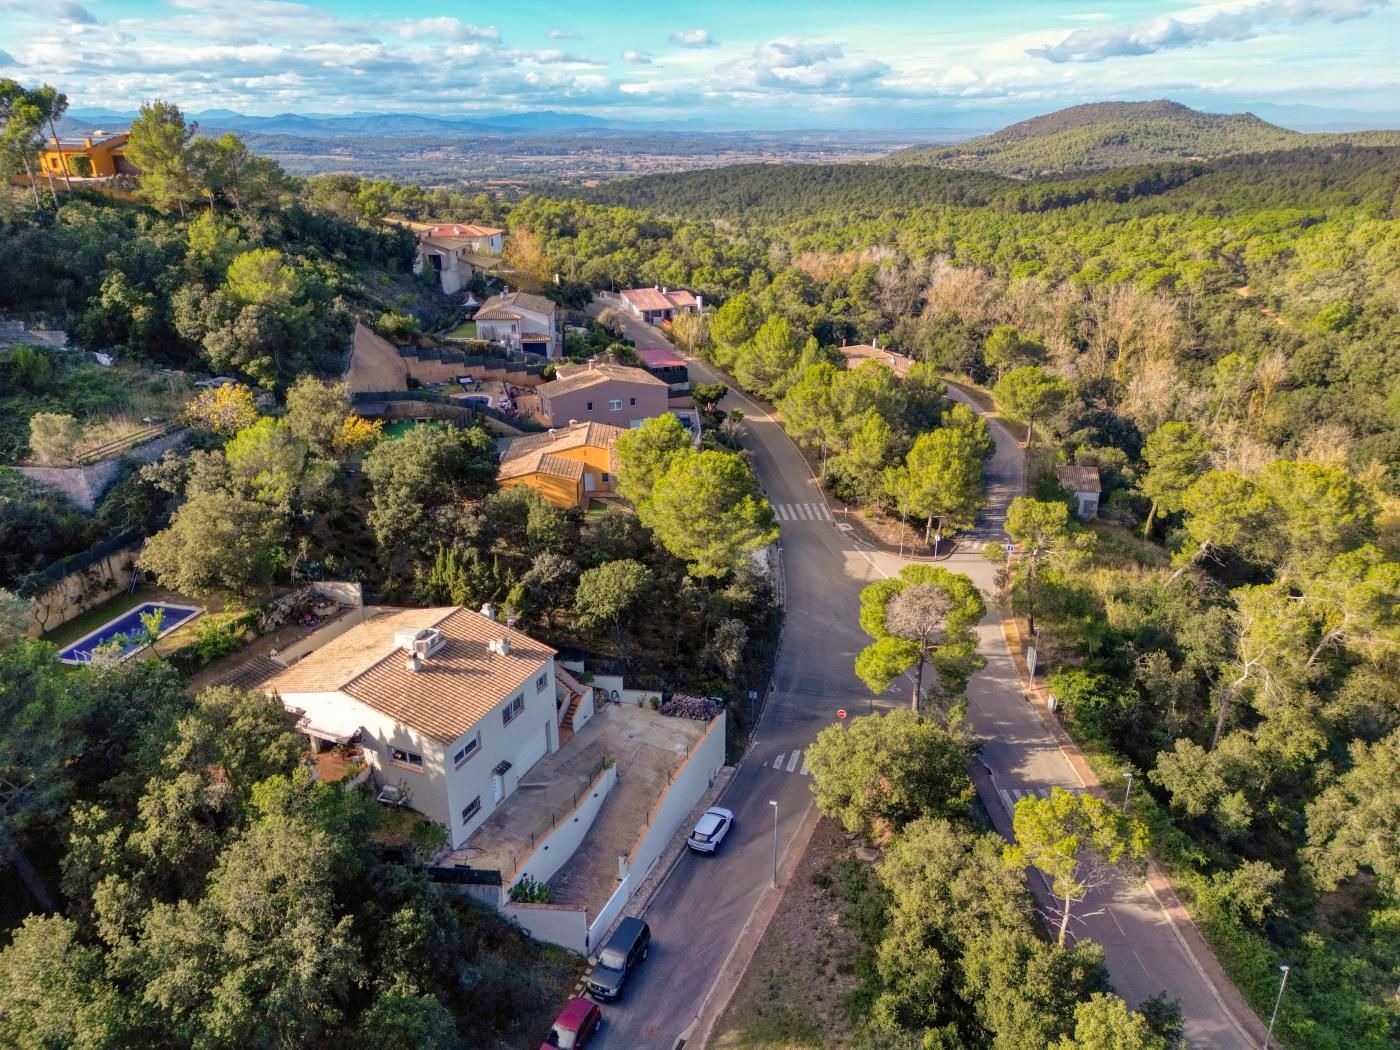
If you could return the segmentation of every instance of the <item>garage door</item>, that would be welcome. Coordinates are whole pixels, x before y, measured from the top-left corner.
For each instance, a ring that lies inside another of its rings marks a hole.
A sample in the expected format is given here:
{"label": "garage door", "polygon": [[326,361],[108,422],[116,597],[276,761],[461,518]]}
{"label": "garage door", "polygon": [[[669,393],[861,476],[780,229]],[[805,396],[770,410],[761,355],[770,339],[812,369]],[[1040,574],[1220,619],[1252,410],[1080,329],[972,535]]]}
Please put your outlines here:
{"label": "garage door", "polygon": [[521,777],[541,758],[546,754],[548,748],[546,727],[542,726],[538,734],[529,741],[519,752],[514,762],[517,778]]}

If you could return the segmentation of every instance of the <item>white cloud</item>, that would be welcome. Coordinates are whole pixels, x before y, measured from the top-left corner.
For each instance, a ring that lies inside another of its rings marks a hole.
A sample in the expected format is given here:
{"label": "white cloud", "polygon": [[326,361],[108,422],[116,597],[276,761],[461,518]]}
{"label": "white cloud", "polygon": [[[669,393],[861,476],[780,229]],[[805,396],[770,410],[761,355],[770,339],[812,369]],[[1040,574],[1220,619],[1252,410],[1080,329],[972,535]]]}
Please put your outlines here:
{"label": "white cloud", "polygon": [[622,53],[621,57],[623,61],[631,64],[642,65],[647,65],[652,63],[652,57],[649,52],[636,50],[629,50]]}
{"label": "white cloud", "polygon": [[502,35],[496,26],[478,26],[462,22],[455,18],[442,16],[397,22],[391,26],[398,36],[406,40],[435,40],[457,42],[473,40],[482,41],[499,41]]}
{"label": "white cloud", "polygon": [[872,83],[890,70],[884,62],[847,58],[841,44],[816,42],[803,37],[784,37],[759,45],[749,56],[720,66],[714,72],[738,90],[777,90],[803,92],[849,93]]}
{"label": "white cloud", "polygon": [[699,49],[710,48],[718,46],[718,41],[714,39],[707,29],[695,28],[697,29],[681,30],[673,33],[669,36],[670,41],[684,48]]}
{"label": "white cloud", "polygon": [[1340,22],[1362,17],[1389,4],[1389,0],[1264,0],[1236,10],[1219,11],[1200,21],[1184,21],[1168,16],[1159,16],[1128,24],[1107,25],[1073,31],[1056,43],[1028,49],[1028,54],[1058,63],[1075,62],[1079,63],[1096,62],[1115,57],[1147,55],[1165,50],[1190,47],[1221,41],[1239,41],[1251,38],[1268,26],[1280,24],[1300,24],[1317,21]]}
{"label": "white cloud", "polygon": [[529,57],[538,63],[547,64],[559,64],[593,66],[598,66],[604,64],[595,60],[576,55],[560,49],[545,49],[530,53]]}
{"label": "white cloud", "polygon": [[559,40],[570,40],[582,38],[582,33],[577,31],[560,28],[550,28],[547,33],[548,39]]}
{"label": "white cloud", "polygon": [[0,11],[9,11],[29,14],[46,19],[55,20],[74,25],[94,25],[99,21],[89,10],[72,0],[52,0],[46,3],[39,0],[0,0]]}

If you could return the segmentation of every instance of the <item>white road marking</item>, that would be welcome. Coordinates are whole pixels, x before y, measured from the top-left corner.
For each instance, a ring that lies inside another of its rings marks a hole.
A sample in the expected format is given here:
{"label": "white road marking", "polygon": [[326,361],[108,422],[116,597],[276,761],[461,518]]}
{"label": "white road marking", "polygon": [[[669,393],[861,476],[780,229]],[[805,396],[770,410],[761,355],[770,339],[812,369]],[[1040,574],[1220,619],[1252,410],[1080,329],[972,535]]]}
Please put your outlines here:
{"label": "white road marking", "polygon": [[794,750],[791,754],[786,766],[786,772],[790,773],[795,770],[802,754],[802,750]]}
{"label": "white road marking", "polygon": [[772,768],[777,769],[781,768],[781,766],[786,753],[780,753],[780,755],[775,758],[772,764]]}
{"label": "white road marking", "polygon": [[806,776],[810,774],[810,769],[809,769],[806,757],[804,755],[799,772],[801,775]]}
{"label": "white road marking", "polygon": [[820,519],[829,521],[832,520],[830,512],[825,503],[816,505]]}

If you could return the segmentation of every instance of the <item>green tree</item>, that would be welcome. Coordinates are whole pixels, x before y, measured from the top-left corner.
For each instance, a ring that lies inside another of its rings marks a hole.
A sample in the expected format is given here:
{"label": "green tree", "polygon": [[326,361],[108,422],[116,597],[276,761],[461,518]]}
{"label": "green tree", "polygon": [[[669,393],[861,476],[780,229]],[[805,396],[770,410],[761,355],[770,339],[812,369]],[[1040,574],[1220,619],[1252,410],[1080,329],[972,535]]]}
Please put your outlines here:
{"label": "green tree", "polygon": [[903,709],[854,719],[848,728],[835,723],[822,730],[807,751],[816,804],[823,813],[840,822],[848,832],[858,832],[883,843],[922,817],[963,817],[975,793],[966,769],[970,742],[961,731],[943,726]]}
{"label": "green tree", "polygon": [[343,383],[329,383],[308,375],[300,377],[288,390],[286,397],[286,420],[293,434],[307,445],[312,454],[326,460],[336,460],[344,454],[343,439],[346,421],[353,413],[348,387]]}
{"label": "green tree", "polygon": [[1064,945],[1073,905],[1086,897],[1092,888],[1109,882],[1116,866],[1142,861],[1147,852],[1147,829],[1142,823],[1126,816],[1096,796],[1053,788],[1049,798],[1026,797],[1017,803],[1013,820],[1015,844],[1005,847],[1004,861],[1016,870],[1034,866],[1051,880],[1051,891],[1061,903],[1057,943]]}
{"label": "green tree", "polygon": [[308,465],[307,444],[295,435],[287,420],[265,417],[234,435],[227,445],[225,454],[231,481],[236,492],[281,510],[288,511],[303,497]]}
{"label": "green tree", "polygon": [[738,348],[752,338],[763,322],[762,314],[752,297],[746,292],[741,292],[731,298],[715,312],[710,323],[710,335],[716,344],[718,362],[724,367],[731,363]]}
{"label": "green tree", "polygon": [[856,656],[856,671],[874,694],[884,692],[894,680],[913,667],[915,674],[911,706],[916,713],[924,698],[923,681],[925,664],[932,660],[939,674],[942,694],[961,694],[971,673],[985,664],[977,654],[973,630],[985,612],[985,604],[976,586],[964,575],[931,565],[906,565],[898,575],[869,584],[860,595],[860,625],[875,641]]}
{"label": "green tree", "polygon": [[1209,460],[1210,443],[1197,429],[1188,423],[1169,420],[1149,435],[1144,446],[1143,458],[1149,467],[1140,480],[1141,491],[1152,503],[1144,528],[1144,535],[1150,535],[1157,513],[1174,513],[1183,509],[1185,492],[1205,468]]}
{"label": "green tree", "polygon": [[795,441],[807,447],[820,447],[824,461],[828,449],[844,450],[844,443],[842,438],[835,400],[835,388],[840,371],[834,364],[822,362],[804,370],[790,386],[778,405],[786,433]]}
{"label": "green tree", "polygon": [[1293,583],[1318,573],[1335,557],[1375,538],[1376,502],[1369,492],[1343,469],[1306,462],[1276,461],[1263,468],[1256,480],[1258,490],[1267,500],[1275,521],[1260,536],[1259,545],[1266,557]]}
{"label": "green tree", "polygon": [[154,573],[164,586],[200,597],[224,590],[247,596],[269,582],[282,559],[285,518],[276,507],[221,488],[196,492],[175,512],[168,527],[151,537],[138,559],[139,566]]}
{"label": "green tree", "polygon": [[997,383],[993,391],[998,406],[1011,418],[1025,423],[1027,427],[1027,451],[1031,448],[1034,438],[1034,429],[1037,422],[1042,422],[1061,409],[1072,391],[1068,383],[1036,366],[1026,365],[1007,372]]}
{"label": "green tree", "polygon": [[1174,557],[1177,569],[1168,582],[1173,581],[1201,558],[1212,552],[1234,548],[1246,548],[1255,543],[1267,524],[1270,514],[1268,500],[1251,480],[1229,471],[1208,471],[1197,479],[1182,493],[1181,502],[1185,514],[1184,529],[1188,543]]}
{"label": "green tree", "polygon": [[624,624],[639,602],[654,586],[654,574],[644,565],[629,558],[604,563],[580,574],[574,598],[574,615],[577,626],[587,629],[596,626],[605,626],[609,628],[624,660],[628,659]]}
{"label": "green tree", "polygon": [[936,518],[940,535],[946,526],[969,527],[983,502],[980,449],[970,441],[965,431],[946,427],[918,436],[907,454],[903,466],[887,468],[884,480],[885,488],[901,513],[925,517],[925,544],[928,540]]}
{"label": "green tree", "polygon": [[265,307],[280,315],[291,310],[305,293],[301,277],[294,267],[287,263],[282,252],[272,248],[257,248],[237,254],[229,265],[224,286],[232,297],[242,304]]}
{"label": "green tree", "polygon": [[696,384],[692,390],[692,397],[703,412],[713,412],[718,404],[729,392],[727,385],[717,382]]}
{"label": "green tree", "polygon": [[1006,522],[1006,532],[1011,541],[1022,548],[1021,561],[1025,568],[1028,631],[1035,636],[1035,590],[1037,574],[1044,562],[1051,561],[1066,566],[1074,564],[1084,553],[1092,539],[1091,535],[1077,535],[1071,530],[1067,505],[1058,501],[1042,501],[1027,497],[1016,497],[1009,506]]}
{"label": "green tree", "polygon": [[122,996],[106,977],[102,951],[82,944],[76,922],[61,916],[29,915],[13,934],[9,944],[0,953],[0,1043],[18,1050],[49,1050],[56,1047],[113,1048],[130,1044]]}
{"label": "green tree", "polygon": [[197,131],[197,124],[187,124],[178,106],[172,103],[158,100],[142,103],[138,117],[131,123],[125,155],[142,171],[137,193],[161,207],[176,207],[183,218],[187,203],[198,198],[198,191],[190,167],[190,144]]}
{"label": "green tree", "polygon": [[983,348],[985,361],[995,372],[998,380],[1009,370],[1020,367],[1040,364],[1045,359],[1045,347],[1038,341],[1026,338],[1014,326],[1000,325],[995,327],[985,341]]}
{"label": "green tree", "polygon": [[9,78],[0,80],[0,119],[3,123],[3,129],[0,133],[0,156],[3,160],[3,173],[7,175],[22,169],[30,187],[35,209],[40,209],[41,203],[36,175],[42,139],[40,130],[44,119],[42,111],[30,92],[17,82]]}
{"label": "green tree", "polygon": [[1099,992],[1078,1006],[1075,1012],[1075,1026],[1073,1035],[1064,1037],[1054,1044],[1052,1050],[1171,1050],[1168,1041],[1153,1031],[1144,1015],[1129,1009],[1123,1000],[1109,993]]}
{"label": "green tree", "polygon": [[73,415],[64,413],[36,412],[30,419],[29,446],[37,461],[43,463],[61,463],[70,462],[76,453],[82,434],[81,426]]}
{"label": "green tree", "polygon": [[691,447],[691,435],[675,415],[668,413],[643,421],[641,426],[627,430],[619,436],[616,445],[618,465],[617,492],[637,509],[647,502],[657,482],[666,472],[677,455]]}
{"label": "green tree", "polygon": [[[43,120],[48,126],[52,142],[61,142],[56,125],[57,120],[62,119],[68,109],[68,97],[47,84],[29,93],[30,99],[39,110]],[[72,188],[66,163],[61,170],[66,191],[71,194]]]}
{"label": "green tree", "polygon": [[229,437],[253,425],[259,418],[255,395],[245,384],[227,383],[221,386],[205,388],[185,407],[185,418],[195,428],[208,431],[225,438]]}
{"label": "green tree", "polygon": [[484,430],[474,427],[461,430],[437,427],[416,427],[397,440],[378,443],[364,458],[363,469],[371,484],[371,507],[366,519],[379,545],[396,571],[437,548],[438,544],[455,540],[461,519],[456,515],[463,500],[483,498],[493,487],[498,464],[494,441]]}
{"label": "green tree", "polygon": [[767,319],[750,338],[738,348],[734,369],[735,377],[745,389],[769,399],[781,398],[791,381],[799,363],[807,356],[815,355],[818,349],[816,341],[810,337],[804,338],[784,316],[774,316]]}
{"label": "green tree", "polygon": [[452,1013],[434,996],[420,991],[413,985],[400,978],[376,995],[374,1001],[361,1018],[357,1027],[360,1037],[373,1044],[409,1046],[423,1050],[454,1050],[461,1045]]}
{"label": "green tree", "polygon": [[1343,647],[1378,660],[1400,642],[1400,564],[1387,560],[1382,551],[1369,544],[1330,559],[1323,573],[1301,584],[1303,603],[1317,624],[1317,641],[1305,665],[1311,669],[1326,651]]}
{"label": "green tree", "polygon": [[773,512],[743,458],[733,453],[686,450],[675,455],[665,473],[656,480],[649,499],[639,508],[639,517],[665,548],[687,563],[688,571],[696,577],[724,577],[734,570],[745,555],[777,540],[778,532]]}
{"label": "green tree", "polygon": [[1400,843],[1395,834],[1396,813],[1400,811],[1400,729],[1373,744],[1357,740],[1350,745],[1351,767],[1307,806],[1307,847],[1302,854],[1316,884],[1326,890],[1335,890],[1343,880],[1357,876],[1363,869],[1369,871],[1385,894],[1394,902],[1400,902]]}

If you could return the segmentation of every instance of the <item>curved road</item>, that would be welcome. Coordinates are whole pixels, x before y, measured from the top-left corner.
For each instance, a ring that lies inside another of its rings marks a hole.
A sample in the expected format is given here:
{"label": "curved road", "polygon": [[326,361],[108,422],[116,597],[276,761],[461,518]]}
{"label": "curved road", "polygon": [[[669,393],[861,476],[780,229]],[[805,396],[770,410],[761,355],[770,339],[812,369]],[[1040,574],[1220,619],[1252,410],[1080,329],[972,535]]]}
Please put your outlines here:
{"label": "curved road", "polygon": [[[598,1050],[670,1050],[695,1019],[732,948],[769,887],[772,872],[773,806],[777,802],[778,840],[784,854],[813,803],[802,763],[805,748],[843,707],[853,716],[905,705],[908,685],[902,682],[875,698],[855,676],[852,662],[867,640],[855,622],[859,591],[870,582],[899,570],[899,559],[863,549],[835,525],[841,509],[828,506],[805,461],[774,419],[744,395],[732,392],[724,405],[743,409],[753,466],[779,517],[787,619],[767,707],[752,745],[719,802],[735,812],[736,827],[717,856],[683,855],[644,912],[653,934],[650,958],[633,977],[619,1003],[606,1005]],[[1226,1011],[1143,882],[1122,879],[1082,905],[1073,932],[1103,944],[1115,989],[1133,1005],[1163,990],[1182,1003],[1190,1047],[1225,1050],[1256,1045]],[[1010,803],[1027,792],[1081,787],[1072,768],[1023,696],[992,602],[978,632],[987,667],[973,678],[968,689],[971,725],[983,744],[978,789],[1000,832],[1010,835]],[[989,501],[966,545],[943,564],[964,572],[989,593],[994,568],[979,551],[982,542],[1002,542],[1006,506],[1023,488],[1022,457],[1011,434],[992,420],[996,452],[985,468]],[[670,345],[651,327],[634,321],[627,332],[639,347]],[[721,381],[703,362],[690,362],[692,380]],[[961,391],[951,388],[949,396],[973,404]]]}

